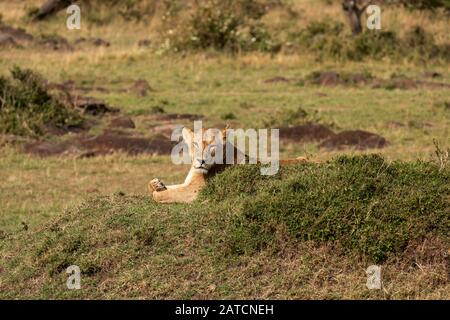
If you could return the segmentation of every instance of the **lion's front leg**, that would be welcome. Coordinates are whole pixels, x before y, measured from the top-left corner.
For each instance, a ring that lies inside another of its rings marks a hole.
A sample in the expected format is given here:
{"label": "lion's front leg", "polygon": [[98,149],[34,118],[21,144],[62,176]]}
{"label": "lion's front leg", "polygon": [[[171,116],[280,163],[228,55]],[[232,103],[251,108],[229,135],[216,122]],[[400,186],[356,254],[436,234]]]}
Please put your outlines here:
{"label": "lion's front leg", "polygon": [[194,187],[196,186],[181,184],[179,185],[165,186],[163,182],[158,179],[153,179],[148,186],[149,191],[154,201],[160,203],[185,203],[192,202],[196,198],[199,188]]}
{"label": "lion's front leg", "polygon": [[154,179],[149,183],[148,188],[151,195],[154,201],[161,203],[187,203],[191,202],[197,198],[199,192],[206,184],[206,176],[202,173],[196,172],[192,168],[183,184],[177,185],[166,186],[158,179]]}
{"label": "lion's front leg", "polygon": [[156,178],[152,180],[151,180],[148,185],[149,192],[152,193],[156,191],[157,192],[163,191],[168,189],[167,188],[161,180],[157,178]]}

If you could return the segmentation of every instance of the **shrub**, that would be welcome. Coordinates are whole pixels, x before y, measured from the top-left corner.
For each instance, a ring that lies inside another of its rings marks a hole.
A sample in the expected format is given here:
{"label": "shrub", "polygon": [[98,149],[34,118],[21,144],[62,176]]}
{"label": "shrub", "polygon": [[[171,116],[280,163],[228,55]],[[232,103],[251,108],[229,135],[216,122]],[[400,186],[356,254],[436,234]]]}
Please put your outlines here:
{"label": "shrub", "polygon": [[166,20],[166,26],[164,32],[165,41],[163,46],[165,50],[179,51],[188,50],[199,50],[211,48],[220,51],[225,51],[234,53],[241,51],[252,51],[275,52],[282,47],[274,41],[262,22],[258,20],[265,14],[265,7],[259,2],[255,0],[224,1],[216,0],[207,0],[197,4],[194,8],[191,17],[179,24],[173,29],[173,19],[180,19],[179,15],[172,12],[167,16],[172,18]]}
{"label": "shrub", "polygon": [[11,71],[11,78],[4,77],[0,77],[0,133],[13,134],[27,136],[36,136],[44,133],[44,129],[52,126],[58,128],[68,128],[81,125],[83,119],[75,112],[69,109],[60,102],[48,92],[45,86],[44,81],[39,75],[29,70],[25,70],[15,67]]}
{"label": "shrub", "polygon": [[162,114],[166,113],[165,109],[161,106],[155,105],[157,106],[152,106],[150,109],[150,113],[153,114]]}
{"label": "shrub", "polygon": [[236,115],[234,113],[230,112],[226,113],[221,116],[221,119],[226,120],[232,120],[236,119]]}
{"label": "shrub", "polygon": [[450,44],[437,45],[432,34],[427,33],[423,28],[419,26],[415,26],[410,30],[406,34],[404,40],[404,46],[409,52],[409,53],[417,56],[421,58],[422,60],[437,59],[441,58],[445,60],[450,61]]}
{"label": "shrub", "polygon": [[380,58],[387,56],[393,56],[399,53],[398,51],[399,47],[398,44],[399,40],[394,32],[388,31],[382,31],[380,32],[368,32],[361,34],[354,38],[352,42],[346,52],[346,56],[352,60],[361,60],[365,58],[365,57]]}
{"label": "shrub", "polygon": [[343,48],[342,42],[345,38],[343,35],[344,26],[342,23],[325,21],[313,21],[307,25],[301,32],[291,33],[289,37],[291,41],[299,43],[301,46],[319,53],[322,57],[329,56],[336,57],[340,56]]}
{"label": "shrub", "polygon": [[314,21],[309,24],[301,32],[290,34],[290,40],[297,44],[302,48],[318,53],[321,59],[330,58],[341,60],[354,60],[359,61],[368,58],[372,58],[379,59],[384,57],[399,58],[405,57],[414,60],[424,60],[437,59],[450,60],[450,44],[438,45],[436,44],[433,36],[425,31],[422,27],[416,26],[406,32],[404,38],[399,38],[394,31],[366,31],[354,37],[352,37],[344,32],[344,25],[340,23],[332,21]]}

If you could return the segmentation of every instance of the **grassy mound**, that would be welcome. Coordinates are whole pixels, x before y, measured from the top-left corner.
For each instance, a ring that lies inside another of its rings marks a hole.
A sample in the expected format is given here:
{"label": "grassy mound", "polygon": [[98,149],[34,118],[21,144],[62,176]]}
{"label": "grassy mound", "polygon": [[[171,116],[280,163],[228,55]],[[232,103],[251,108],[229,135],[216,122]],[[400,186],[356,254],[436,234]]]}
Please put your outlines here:
{"label": "grassy mound", "polygon": [[285,233],[284,238],[304,240],[331,241],[337,243],[348,251],[354,251],[378,262],[385,260],[390,254],[401,252],[410,241],[432,235],[448,237],[450,226],[450,170],[440,171],[438,167],[427,163],[386,163],[381,156],[373,155],[358,157],[341,157],[330,163],[319,166],[312,164],[285,167],[276,178],[258,175],[258,168],[237,167],[232,171],[217,177],[213,181],[203,192],[203,199],[212,199],[211,207],[219,206],[227,212],[233,211],[224,227],[227,229],[229,247],[234,253],[252,252],[269,246],[276,249],[280,246],[279,235]]}
{"label": "grassy mound", "polygon": [[[260,176],[257,166],[237,166],[217,176],[203,191],[199,200],[190,205],[159,205],[146,198],[118,195],[91,199],[79,207],[64,213],[46,225],[32,231],[23,231],[13,235],[3,234],[0,243],[0,264],[2,268],[0,287],[3,296],[76,297],[194,297],[192,290],[204,290],[213,275],[223,283],[219,297],[232,296],[230,286],[236,287],[234,270],[244,261],[264,255],[276,260],[288,245],[301,251],[306,242],[329,245],[334,248],[330,256],[337,255],[343,261],[354,258],[378,262],[402,253],[409,244],[425,238],[436,239],[448,247],[450,200],[450,171],[427,163],[387,163],[379,156],[342,157],[325,164],[302,164],[286,167],[275,177]],[[79,266],[83,272],[83,290],[75,292],[64,289],[66,267],[74,264]],[[190,279],[191,288],[175,285],[184,279]],[[255,275],[246,274],[244,281],[252,280]]]}
{"label": "grassy mound", "polygon": [[11,78],[0,77],[0,133],[12,134],[26,136],[38,136],[43,134],[46,128],[52,127],[56,128],[65,129],[81,125],[82,119],[80,115],[66,107],[50,94],[45,86],[43,79],[37,74],[29,70],[23,70],[16,67],[11,70]]}

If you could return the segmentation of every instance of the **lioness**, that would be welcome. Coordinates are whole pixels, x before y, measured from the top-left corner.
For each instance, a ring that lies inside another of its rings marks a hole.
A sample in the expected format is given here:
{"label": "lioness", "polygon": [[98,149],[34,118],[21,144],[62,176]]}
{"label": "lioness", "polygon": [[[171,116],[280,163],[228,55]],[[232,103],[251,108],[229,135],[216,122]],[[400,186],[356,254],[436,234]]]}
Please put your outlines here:
{"label": "lioness", "polygon": [[[190,170],[183,184],[167,186],[166,187],[160,179],[154,179],[149,182],[148,187],[150,194],[156,202],[163,203],[188,203],[195,200],[201,188],[206,185],[209,178],[222,171],[231,164],[226,164],[226,151],[230,146],[226,140],[226,129],[220,132],[220,144],[217,143],[217,136],[212,134],[208,135],[209,130],[201,130],[202,141],[194,141],[194,134],[189,128],[183,128],[182,133],[183,140],[187,144],[192,165]],[[249,157],[232,145],[231,147],[234,152],[234,164],[249,163]],[[216,163],[211,161],[211,157],[215,156],[218,148],[222,148],[223,159],[222,163]],[[295,159],[279,160],[280,165],[307,161],[303,156]]]}

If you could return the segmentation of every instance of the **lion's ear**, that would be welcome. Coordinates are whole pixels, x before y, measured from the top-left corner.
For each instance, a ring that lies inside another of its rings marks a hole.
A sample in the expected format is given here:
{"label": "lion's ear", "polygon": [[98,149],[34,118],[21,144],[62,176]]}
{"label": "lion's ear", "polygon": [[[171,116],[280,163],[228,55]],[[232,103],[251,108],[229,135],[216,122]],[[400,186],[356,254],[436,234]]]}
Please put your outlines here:
{"label": "lion's ear", "polygon": [[188,128],[184,127],[182,130],[182,135],[184,140],[188,145],[190,147],[192,143],[193,138],[193,134],[191,130]]}

